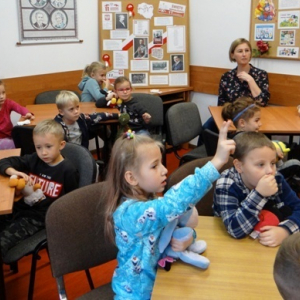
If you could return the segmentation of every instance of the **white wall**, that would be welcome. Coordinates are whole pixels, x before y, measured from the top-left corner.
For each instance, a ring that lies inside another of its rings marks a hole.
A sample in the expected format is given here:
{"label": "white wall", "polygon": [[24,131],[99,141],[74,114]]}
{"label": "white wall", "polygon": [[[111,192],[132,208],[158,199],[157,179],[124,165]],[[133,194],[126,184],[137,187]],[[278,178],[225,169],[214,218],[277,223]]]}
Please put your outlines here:
{"label": "white wall", "polygon": [[[0,41],[1,45],[0,58],[0,78],[10,78],[38,74],[42,74],[83,69],[86,64],[99,59],[98,12],[98,0],[77,0],[79,39],[85,40],[83,43],[16,46],[16,42],[19,41],[19,31],[17,17],[17,0],[0,0]],[[193,65],[224,68],[232,69],[236,65],[228,60],[228,50],[232,41],[240,37],[249,39],[250,11],[251,0],[232,0],[228,1],[220,0],[189,0],[190,6],[190,64]],[[269,72],[275,73],[300,75],[300,61],[291,61],[275,59],[253,59],[252,64]],[[216,105],[218,96],[198,93],[192,93],[191,100],[198,105],[203,123],[209,116],[207,105]]]}
{"label": "white wall", "polygon": [[0,42],[1,46],[0,55],[0,79],[19,77],[39,74],[43,74],[76,70],[83,69],[86,64],[99,59],[98,26],[98,0],[77,0],[78,34],[78,38],[84,41],[81,43],[49,44],[15,46],[19,41],[19,35],[18,12],[17,0],[0,0]]}

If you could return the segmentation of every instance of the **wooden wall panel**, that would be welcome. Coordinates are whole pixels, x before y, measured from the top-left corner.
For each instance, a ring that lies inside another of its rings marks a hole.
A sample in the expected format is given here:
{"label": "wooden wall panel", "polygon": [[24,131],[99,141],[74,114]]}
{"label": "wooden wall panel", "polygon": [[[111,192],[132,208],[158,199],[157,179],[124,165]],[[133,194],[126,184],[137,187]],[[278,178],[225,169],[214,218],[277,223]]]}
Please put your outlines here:
{"label": "wooden wall panel", "polygon": [[[49,90],[63,89],[79,91],[77,86],[81,79],[82,70],[75,70],[77,71],[72,71],[48,74],[30,76],[6,79],[4,81],[6,85],[6,89],[8,98],[12,99],[24,106],[28,104],[34,104],[35,97],[38,93]],[[270,90],[271,96],[269,104],[291,106],[296,106],[300,104],[300,76],[283,74],[269,73]],[[190,73],[191,85],[195,92],[218,95],[219,82],[222,74],[229,69],[195,66],[190,66]]]}
{"label": "wooden wall panel", "polygon": [[[284,74],[269,73],[269,77],[270,91],[271,95],[269,103],[275,105],[296,106],[300,104],[300,76]],[[190,66],[190,74],[191,86],[193,87],[195,92],[218,95],[219,82],[221,77],[228,69],[194,66]]]}
{"label": "wooden wall panel", "polygon": [[38,93],[50,90],[62,89],[79,91],[77,86],[81,79],[82,70],[78,70],[76,71],[72,71],[56,73],[39,75],[21,77],[6,79],[3,80],[6,86],[7,97],[19,103],[24,106],[30,104],[34,104],[35,97]]}

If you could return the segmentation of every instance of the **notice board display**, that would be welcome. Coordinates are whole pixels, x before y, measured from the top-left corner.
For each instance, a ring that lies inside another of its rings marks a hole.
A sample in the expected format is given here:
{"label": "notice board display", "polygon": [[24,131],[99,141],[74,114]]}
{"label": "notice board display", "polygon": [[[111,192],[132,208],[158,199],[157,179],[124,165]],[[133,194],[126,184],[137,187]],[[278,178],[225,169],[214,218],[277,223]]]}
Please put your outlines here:
{"label": "notice board display", "polygon": [[99,0],[98,4],[99,14],[99,20],[100,60],[105,62],[108,67],[107,77],[112,81],[119,76],[127,76],[130,80],[133,86],[146,88],[175,87],[189,86],[189,20],[188,1],[184,0],[175,0],[171,2],[154,0],[147,2],[127,1],[129,0],[117,1],[105,1]]}
{"label": "notice board display", "polygon": [[253,56],[256,57],[270,58],[291,59],[299,60],[300,34],[299,22],[300,10],[300,0],[251,0],[251,7],[250,32],[250,40],[253,50]]}

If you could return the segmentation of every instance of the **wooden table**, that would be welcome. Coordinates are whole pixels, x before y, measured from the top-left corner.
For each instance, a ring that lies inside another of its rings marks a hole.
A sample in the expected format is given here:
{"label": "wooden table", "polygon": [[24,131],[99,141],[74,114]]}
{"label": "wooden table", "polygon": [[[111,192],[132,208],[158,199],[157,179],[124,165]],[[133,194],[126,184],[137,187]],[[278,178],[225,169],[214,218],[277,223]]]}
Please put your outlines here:
{"label": "wooden table", "polygon": [[276,300],[282,299],[276,287],[273,277],[273,264],[278,248],[273,248],[262,246],[259,242],[248,237],[243,239],[238,240],[231,238],[226,231],[221,219],[216,217],[207,217],[199,216],[199,226],[196,228],[198,239],[203,239],[207,242],[208,247],[204,254],[210,260],[211,264],[207,270],[203,270],[184,263],[180,261],[174,262],[169,273],[163,269],[159,268],[156,279],[153,292],[152,300],[171,299],[186,299],[233,300],[261,300],[269,299]]}
{"label": "wooden table", "polygon": [[[287,106],[269,106],[265,107],[261,107],[261,119],[262,125],[259,130],[264,133],[268,134],[287,135],[291,136],[300,134],[300,118],[297,112],[297,108],[293,106],[289,107]],[[219,130],[224,120],[221,115],[222,110],[223,106],[208,106],[210,112]],[[235,131],[237,129],[232,125],[230,128],[231,131]]]}
{"label": "wooden table", "polygon": [[[29,111],[35,115],[35,119],[31,121],[30,125],[34,126],[41,121],[47,119],[52,119],[58,114],[58,110],[56,104],[52,103],[50,104],[27,105],[26,107]],[[95,112],[100,112],[119,113],[118,109],[116,108],[98,108],[95,106],[95,102],[80,102],[80,109],[82,113],[91,114]],[[114,120],[110,120],[102,122],[101,123],[105,124],[118,123],[118,119],[112,119]]]}
{"label": "wooden table", "polygon": [[[0,191],[1,189],[0,196],[0,215],[5,214],[10,214],[12,211],[13,206],[15,189],[8,186],[9,178],[9,176],[6,176],[0,175]],[[0,150],[0,159],[13,156],[20,156],[21,150],[22,149],[10,149],[8,150]]]}

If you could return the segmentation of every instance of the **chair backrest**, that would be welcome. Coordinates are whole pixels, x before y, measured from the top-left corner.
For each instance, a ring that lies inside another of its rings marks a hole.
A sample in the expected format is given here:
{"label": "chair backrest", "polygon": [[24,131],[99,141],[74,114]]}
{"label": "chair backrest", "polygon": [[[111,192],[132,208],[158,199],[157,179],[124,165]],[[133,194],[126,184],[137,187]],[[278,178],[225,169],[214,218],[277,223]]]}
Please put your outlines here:
{"label": "chair backrest", "polygon": [[[206,163],[212,159],[212,157],[205,157],[207,158],[202,158],[191,161],[184,164],[178,168],[168,177],[167,181],[166,190],[167,190],[172,186],[176,184],[189,175],[193,174],[196,167],[202,168]],[[213,186],[206,194],[197,204],[196,206],[199,215],[208,216],[213,216],[213,209],[212,207],[213,203],[213,195],[216,183],[214,183]],[[229,157],[229,161],[221,168],[220,173],[229,168],[233,167],[233,161],[232,157]]]}
{"label": "chair backrest", "polygon": [[136,97],[141,104],[145,107],[151,116],[150,130],[151,132],[151,129],[156,131],[157,126],[163,126],[164,122],[164,118],[163,103],[162,99],[159,96],[150,94],[142,93],[133,93],[132,96]]}
{"label": "chair backrest", "polygon": [[82,146],[77,144],[67,142],[64,148],[61,152],[63,156],[68,158],[72,162],[79,172],[79,187],[85,186],[95,182],[97,174],[97,165],[95,160],[89,150]]}
{"label": "chair backrest", "polygon": [[209,129],[205,129],[202,134],[203,135],[203,139],[206,150],[208,156],[214,156],[216,152],[217,146],[218,144],[219,134],[218,134],[214,132]]}
{"label": "chair backrest", "polygon": [[100,182],[73,191],[56,200],[49,208],[46,215],[46,228],[49,254],[53,276],[57,278],[65,274],[81,270],[85,270],[107,262],[116,258],[117,250],[116,246],[107,240],[104,234],[104,211],[103,207],[105,199],[106,190],[108,187],[106,182]]}
{"label": "chair backrest", "polygon": [[35,152],[36,152],[34,144],[32,135],[34,127],[32,126],[20,126],[18,125],[13,127],[12,132],[12,137],[16,148],[21,148],[21,156],[27,154],[31,154]]}
{"label": "chair backrest", "polygon": [[202,125],[200,116],[198,108],[196,104],[191,102],[185,102],[183,103],[178,103],[173,105],[167,110],[165,118],[166,125],[167,131],[167,143],[172,146],[176,147],[191,140],[196,137],[201,133],[202,129]]}
{"label": "chair backrest", "polygon": [[[62,90],[50,90],[52,91],[47,91],[39,93],[36,97],[35,100],[35,104],[40,104],[55,103],[56,101],[56,97],[60,92]],[[79,97],[79,101],[81,98],[81,94],[76,91],[71,91],[73,92]]]}

